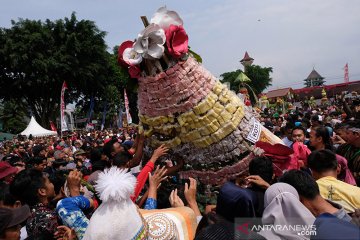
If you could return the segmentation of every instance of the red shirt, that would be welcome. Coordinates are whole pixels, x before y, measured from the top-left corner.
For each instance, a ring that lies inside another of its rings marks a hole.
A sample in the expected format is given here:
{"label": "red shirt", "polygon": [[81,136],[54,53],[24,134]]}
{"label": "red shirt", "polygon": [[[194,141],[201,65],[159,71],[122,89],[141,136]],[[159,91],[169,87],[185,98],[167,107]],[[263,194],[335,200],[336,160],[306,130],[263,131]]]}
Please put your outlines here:
{"label": "red shirt", "polygon": [[144,186],[144,185],[146,182],[147,181],[149,172],[152,172],[154,168],[154,163],[149,161],[143,168],[140,172],[137,177],[137,183],[135,189],[134,194],[135,195],[131,196],[131,199],[134,203],[135,201],[139,195]]}

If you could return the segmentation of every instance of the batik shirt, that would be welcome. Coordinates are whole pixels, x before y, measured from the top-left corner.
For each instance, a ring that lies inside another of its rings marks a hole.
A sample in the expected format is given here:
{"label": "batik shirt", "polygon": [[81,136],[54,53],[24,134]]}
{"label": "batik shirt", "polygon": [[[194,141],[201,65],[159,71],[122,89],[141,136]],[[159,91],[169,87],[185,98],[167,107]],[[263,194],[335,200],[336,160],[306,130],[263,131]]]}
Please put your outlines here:
{"label": "batik shirt", "polygon": [[56,209],[63,223],[74,230],[78,238],[78,239],[82,239],[84,235],[89,223],[89,219],[85,216],[86,215],[82,212],[90,207],[90,201],[86,197],[82,196],[78,196],[74,197],[71,197],[60,200],[57,205]]}
{"label": "batik shirt", "polygon": [[145,203],[144,209],[149,210],[157,209],[157,200],[152,198],[147,198],[146,202]]}
{"label": "batik shirt", "polygon": [[29,237],[39,237],[41,236],[47,238],[52,238],[54,234],[57,230],[58,225],[59,227],[57,215],[55,211],[47,206],[47,205],[40,203],[37,204],[31,207],[31,214],[28,220],[27,219],[26,229]]}

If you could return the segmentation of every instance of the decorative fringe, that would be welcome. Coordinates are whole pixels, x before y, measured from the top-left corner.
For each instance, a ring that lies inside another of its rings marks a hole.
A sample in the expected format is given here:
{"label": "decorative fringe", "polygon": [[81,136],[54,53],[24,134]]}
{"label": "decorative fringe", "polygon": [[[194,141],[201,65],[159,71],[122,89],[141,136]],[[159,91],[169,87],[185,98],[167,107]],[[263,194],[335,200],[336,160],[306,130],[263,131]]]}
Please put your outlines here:
{"label": "decorative fringe", "polygon": [[122,201],[126,200],[130,198],[134,191],[136,182],[136,178],[132,174],[127,172],[127,169],[120,169],[116,167],[112,167],[112,168],[104,170],[104,172],[100,173],[98,179],[96,183],[95,188],[99,195],[101,200],[104,202],[111,200],[118,201]]}

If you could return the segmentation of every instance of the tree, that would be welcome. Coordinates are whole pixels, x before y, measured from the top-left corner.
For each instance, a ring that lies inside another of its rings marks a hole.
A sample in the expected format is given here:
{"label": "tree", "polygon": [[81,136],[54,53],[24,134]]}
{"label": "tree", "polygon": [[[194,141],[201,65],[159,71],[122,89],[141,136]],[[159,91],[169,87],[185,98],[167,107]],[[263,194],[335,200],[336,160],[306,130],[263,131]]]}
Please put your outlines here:
{"label": "tree", "polygon": [[2,104],[1,103],[0,112],[0,118],[3,123],[3,129],[6,133],[7,132],[14,134],[17,134],[22,131],[26,128],[27,124],[25,121],[26,113],[26,109],[22,108],[21,105],[17,104],[15,101],[11,100],[12,101],[7,101]]}
{"label": "tree", "polygon": [[[269,74],[273,72],[271,67],[263,67],[256,65],[251,65],[246,67],[245,73],[248,78],[250,78],[251,82],[246,83],[252,88],[256,95],[258,95],[259,94],[269,86],[271,86],[272,79]],[[220,75],[221,79],[221,82],[229,82],[230,84],[230,89],[236,92],[237,93],[239,92],[240,84],[235,81],[236,79],[242,71],[242,70],[239,69],[231,72],[227,72]],[[253,103],[254,99],[251,93],[250,96]],[[249,93],[251,92],[250,88],[249,90],[248,88]]]}
{"label": "tree", "polygon": [[[106,109],[107,113],[106,114],[105,127],[115,126],[116,124],[114,120],[119,115],[120,103],[124,109],[124,88],[126,88],[128,96],[130,108],[130,112],[134,123],[138,123],[137,94],[137,79],[131,79],[129,75],[127,70],[119,65],[117,61],[117,52],[118,46],[113,47],[113,54],[109,54],[109,60],[111,76],[108,80],[103,92],[99,95],[95,96],[94,118],[100,122],[102,121],[103,113],[105,104],[107,105]],[[80,99],[76,105],[76,112],[78,117],[84,118],[86,117],[90,107],[90,99]]]}
{"label": "tree", "polygon": [[12,27],[8,29],[0,28],[0,98],[6,100],[14,100],[29,107],[37,120],[45,127],[49,127],[49,120],[54,120],[59,114],[60,91],[63,81],[66,81],[69,88],[66,92],[65,97],[66,102],[76,102],[80,99],[86,101],[94,96],[103,96],[106,86],[115,82],[116,74],[111,64],[112,55],[106,51],[107,47],[104,40],[105,32],[99,30],[93,21],[85,20],[77,20],[74,12],[69,18],[52,21],[48,20],[44,22],[31,20],[12,21]]}

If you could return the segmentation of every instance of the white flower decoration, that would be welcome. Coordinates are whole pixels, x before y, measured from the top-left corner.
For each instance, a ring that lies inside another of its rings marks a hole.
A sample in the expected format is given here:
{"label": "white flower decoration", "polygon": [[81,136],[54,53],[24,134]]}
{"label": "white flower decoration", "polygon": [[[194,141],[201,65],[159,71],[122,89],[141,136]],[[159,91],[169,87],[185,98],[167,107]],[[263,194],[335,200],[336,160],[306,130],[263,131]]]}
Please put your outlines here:
{"label": "white flower decoration", "polygon": [[141,33],[139,33],[138,37],[133,47],[135,52],[139,53],[143,57],[149,59],[160,59],[164,52],[164,46],[163,46],[166,40],[166,38],[164,30],[158,25],[154,24],[150,24],[149,26],[144,29]]}
{"label": "white flower decoration", "polygon": [[140,64],[142,61],[142,56],[135,51],[134,48],[126,48],[123,53],[123,60],[129,64],[131,66]]}
{"label": "white flower decoration", "polygon": [[183,21],[177,13],[178,12],[173,11],[169,11],[166,7],[160,7],[151,19],[150,23],[153,23],[159,25],[162,29],[166,30],[168,29],[170,25],[177,25],[175,26],[183,25]]}

